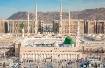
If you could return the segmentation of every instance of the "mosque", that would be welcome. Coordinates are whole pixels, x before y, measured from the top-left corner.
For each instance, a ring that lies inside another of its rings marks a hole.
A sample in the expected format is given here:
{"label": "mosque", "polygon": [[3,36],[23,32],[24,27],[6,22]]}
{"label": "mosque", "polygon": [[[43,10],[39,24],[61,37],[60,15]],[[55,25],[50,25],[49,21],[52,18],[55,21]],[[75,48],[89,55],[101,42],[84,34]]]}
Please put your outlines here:
{"label": "mosque", "polygon": [[[91,51],[95,51],[94,50],[102,47],[104,50],[105,40],[105,21],[103,20],[97,20],[99,21],[93,20],[87,20],[75,19],[71,19],[70,15],[70,11],[69,14],[69,18],[67,19],[62,19],[62,6],[61,4],[60,16],[60,20],[54,20],[54,23],[51,23],[47,24],[43,22],[45,21],[38,21],[37,18],[37,5],[36,8],[35,16],[36,14],[35,20],[30,20],[29,17],[29,11],[27,14],[27,20],[8,20],[0,19],[0,39],[2,44],[4,44],[6,45],[0,47],[2,47],[7,48],[7,52],[9,47],[9,46],[8,47],[4,47],[8,44],[6,44],[4,43],[9,43],[10,47],[14,47],[12,45],[13,43],[15,46],[15,56],[19,58],[23,65],[24,66],[28,64],[26,63],[34,62],[32,63],[37,63],[41,62],[45,60],[47,61],[48,59],[52,60],[53,63],[55,59],[57,62],[61,60],[75,60],[87,57],[90,54],[86,53],[82,53],[85,51],[87,52]],[[58,27],[52,27],[56,25]]]}

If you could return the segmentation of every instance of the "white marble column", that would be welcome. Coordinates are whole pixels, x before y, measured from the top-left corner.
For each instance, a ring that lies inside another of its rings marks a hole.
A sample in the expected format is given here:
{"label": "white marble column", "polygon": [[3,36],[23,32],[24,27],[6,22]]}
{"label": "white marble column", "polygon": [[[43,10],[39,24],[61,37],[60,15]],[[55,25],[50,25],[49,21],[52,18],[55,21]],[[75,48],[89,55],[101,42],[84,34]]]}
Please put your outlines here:
{"label": "white marble column", "polygon": [[89,26],[91,22],[92,21],[88,21],[88,34],[90,34],[91,33],[89,27]]}
{"label": "white marble column", "polygon": [[22,37],[24,37],[24,27],[22,30]]}
{"label": "white marble column", "polygon": [[14,21],[12,21],[12,33],[14,33]]}
{"label": "white marble column", "polygon": [[8,34],[10,31],[10,25],[8,20]]}
{"label": "white marble column", "polygon": [[36,3],[36,7],[35,16],[35,34],[37,34],[38,29],[38,25],[37,14],[37,5]]}
{"label": "white marble column", "polygon": [[28,32],[27,33],[31,32],[30,31],[30,28],[29,23],[30,25],[29,20],[29,16],[30,16],[28,11],[27,16],[27,21],[28,19],[27,23],[28,21],[28,25],[27,29],[28,27]]}

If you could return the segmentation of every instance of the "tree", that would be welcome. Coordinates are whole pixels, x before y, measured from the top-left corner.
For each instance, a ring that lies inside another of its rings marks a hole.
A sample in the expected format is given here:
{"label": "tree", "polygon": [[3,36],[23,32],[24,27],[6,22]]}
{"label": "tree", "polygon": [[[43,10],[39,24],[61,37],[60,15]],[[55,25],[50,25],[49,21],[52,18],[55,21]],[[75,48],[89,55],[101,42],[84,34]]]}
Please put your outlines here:
{"label": "tree", "polygon": [[24,23],[22,22],[19,24],[20,28],[20,32],[22,32],[22,30],[24,27]]}

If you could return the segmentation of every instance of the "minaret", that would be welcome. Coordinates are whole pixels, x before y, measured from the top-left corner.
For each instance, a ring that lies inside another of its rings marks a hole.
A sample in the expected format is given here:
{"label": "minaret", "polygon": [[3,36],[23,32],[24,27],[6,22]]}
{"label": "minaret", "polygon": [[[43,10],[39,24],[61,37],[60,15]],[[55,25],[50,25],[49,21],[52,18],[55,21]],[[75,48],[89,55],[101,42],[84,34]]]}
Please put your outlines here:
{"label": "minaret", "polygon": [[77,27],[77,31],[76,42],[76,46],[80,46],[79,42],[80,44],[80,39],[79,41],[80,37],[80,19],[77,24],[78,24]]}
{"label": "minaret", "polygon": [[70,29],[71,25],[70,20],[71,22],[70,10],[69,11],[69,35],[70,33],[71,29],[70,31],[71,27]]}
{"label": "minaret", "polygon": [[27,33],[31,32],[30,31],[29,20],[29,11],[27,14],[28,26],[28,32]]}
{"label": "minaret", "polygon": [[35,8],[36,6],[35,13],[35,33],[36,35],[38,30],[38,26],[37,23],[38,25],[37,16],[37,3],[36,5]]}
{"label": "minaret", "polygon": [[59,33],[62,34],[62,0],[61,0],[60,7],[60,23],[59,26],[60,24],[59,29]]}

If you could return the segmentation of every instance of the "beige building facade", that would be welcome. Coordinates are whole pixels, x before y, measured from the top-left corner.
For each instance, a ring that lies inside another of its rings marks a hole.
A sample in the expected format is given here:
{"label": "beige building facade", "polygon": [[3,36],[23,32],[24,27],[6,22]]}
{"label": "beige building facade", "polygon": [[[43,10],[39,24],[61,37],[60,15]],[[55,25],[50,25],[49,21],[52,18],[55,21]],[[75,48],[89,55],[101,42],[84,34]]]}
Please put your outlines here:
{"label": "beige building facade", "polygon": [[46,59],[50,59],[55,60],[53,59],[58,60],[58,59],[61,60],[65,60],[63,59],[68,60],[73,60],[83,58],[82,53],[73,51],[74,50],[78,50],[74,48],[63,48],[65,47],[60,48],[54,47],[56,48],[52,47],[48,47],[42,48],[44,47],[35,48],[29,47],[31,48],[21,48],[20,51],[20,57],[21,61],[25,61],[24,62],[28,60],[29,62],[29,60],[33,60],[34,62],[38,60],[42,61]]}
{"label": "beige building facade", "polygon": [[[62,29],[58,32],[58,34],[65,35],[71,35],[72,37],[72,35],[76,36],[78,31],[78,26],[79,28],[80,35],[81,34],[101,34],[99,33],[104,34],[105,32],[105,21],[103,20],[97,20],[99,21],[93,20],[89,20],[85,21],[85,20],[74,19],[70,19],[70,23],[68,19],[63,19],[62,22],[62,27],[61,25]],[[27,20],[7,20],[1,19],[0,22],[0,33],[21,33],[21,27],[20,26],[22,22],[24,25],[24,32],[27,33],[28,33],[28,29],[29,31],[29,33],[35,33],[35,27],[39,28],[38,27],[40,26],[36,25],[35,26],[35,21],[31,20],[29,20],[29,25]],[[79,26],[78,24],[79,21]],[[53,28],[51,29],[53,30]],[[53,33],[55,32],[51,32]],[[37,32],[38,34],[38,31]]]}

